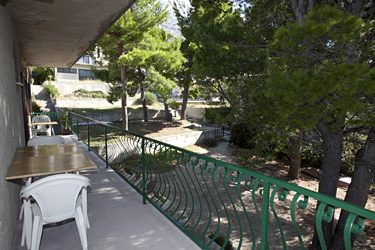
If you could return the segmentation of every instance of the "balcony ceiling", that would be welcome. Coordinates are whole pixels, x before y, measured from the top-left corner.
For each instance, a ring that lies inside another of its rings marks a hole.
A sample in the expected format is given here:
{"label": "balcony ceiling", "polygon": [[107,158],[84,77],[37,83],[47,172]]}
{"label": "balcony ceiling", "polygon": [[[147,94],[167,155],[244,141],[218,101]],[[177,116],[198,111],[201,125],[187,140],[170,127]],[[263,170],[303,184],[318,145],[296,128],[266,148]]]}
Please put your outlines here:
{"label": "balcony ceiling", "polygon": [[132,0],[11,0],[4,3],[13,17],[16,26],[17,34],[20,43],[22,54],[28,65],[37,66],[64,67],[71,67],[79,58],[119,16],[129,8],[134,1]]}

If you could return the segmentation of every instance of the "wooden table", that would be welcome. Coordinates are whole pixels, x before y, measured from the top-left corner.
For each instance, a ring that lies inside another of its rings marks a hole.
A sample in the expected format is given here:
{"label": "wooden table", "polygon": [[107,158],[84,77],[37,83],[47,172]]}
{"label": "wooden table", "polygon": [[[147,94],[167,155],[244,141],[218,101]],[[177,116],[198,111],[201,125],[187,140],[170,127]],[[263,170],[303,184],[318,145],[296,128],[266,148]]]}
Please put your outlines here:
{"label": "wooden table", "polygon": [[10,166],[7,173],[6,180],[10,180],[55,174],[69,172],[74,172],[83,170],[96,168],[96,164],[86,156],[85,152],[75,144],[60,144],[56,145],[47,145],[32,147],[25,147],[17,148]]}

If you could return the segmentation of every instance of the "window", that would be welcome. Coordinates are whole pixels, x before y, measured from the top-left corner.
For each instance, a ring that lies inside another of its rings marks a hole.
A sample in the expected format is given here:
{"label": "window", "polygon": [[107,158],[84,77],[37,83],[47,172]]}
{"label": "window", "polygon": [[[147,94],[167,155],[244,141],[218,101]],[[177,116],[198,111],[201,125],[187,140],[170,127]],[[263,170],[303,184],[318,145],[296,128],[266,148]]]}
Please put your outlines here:
{"label": "window", "polygon": [[57,72],[60,73],[66,73],[75,74],[77,73],[77,69],[75,68],[57,68]]}
{"label": "window", "polygon": [[88,56],[83,56],[82,59],[82,63],[87,64],[91,63],[90,62],[90,57]]}
{"label": "window", "polygon": [[84,64],[95,65],[95,59],[89,56],[85,55],[86,56],[82,56],[78,61],[78,63]]}
{"label": "window", "polygon": [[96,77],[94,72],[90,70],[79,69],[79,80],[95,80],[98,78]]}

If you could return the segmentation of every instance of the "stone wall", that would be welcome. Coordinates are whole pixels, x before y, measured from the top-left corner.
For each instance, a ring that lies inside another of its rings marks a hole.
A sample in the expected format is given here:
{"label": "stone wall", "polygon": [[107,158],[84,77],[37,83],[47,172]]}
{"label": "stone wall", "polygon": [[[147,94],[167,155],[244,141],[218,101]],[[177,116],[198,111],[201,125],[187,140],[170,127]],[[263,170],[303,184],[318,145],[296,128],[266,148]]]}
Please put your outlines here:
{"label": "stone wall", "polygon": [[[10,182],[5,181],[5,177],[16,148],[25,144],[23,121],[22,100],[22,87],[15,84],[19,81],[21,67],[19,50],[15,30],[14,24],[6,8],[0,5],[0,250],[12,250],[12,243],[13,233],[19,210],[19,186]],[[18,241],[19,239],[13,239]]]}

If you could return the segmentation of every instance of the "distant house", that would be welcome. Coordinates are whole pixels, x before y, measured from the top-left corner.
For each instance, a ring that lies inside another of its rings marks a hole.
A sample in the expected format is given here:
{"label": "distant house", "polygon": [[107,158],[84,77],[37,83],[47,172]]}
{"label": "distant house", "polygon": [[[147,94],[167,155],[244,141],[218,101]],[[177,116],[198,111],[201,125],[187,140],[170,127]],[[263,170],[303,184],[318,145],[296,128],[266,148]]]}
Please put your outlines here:
{"label": "distant house", "polygon": [[95,74],[95,70],[104,70],[107,68],[104,66],[102,66],[97,63],[99,57],[95,56],[95,57],[87,55],[83,55],[72,67],[68,68],[60,67],[55,68],[55,81],[59,82],[60,81],[72,80],[73,81],[90,81],[99,80]]}

